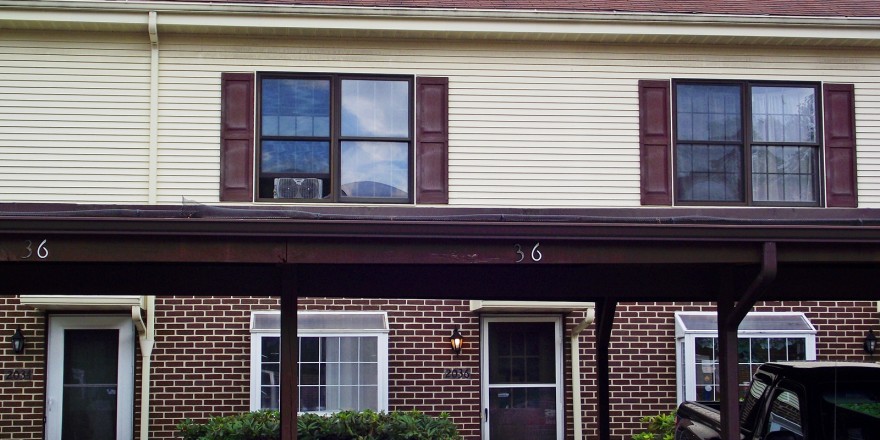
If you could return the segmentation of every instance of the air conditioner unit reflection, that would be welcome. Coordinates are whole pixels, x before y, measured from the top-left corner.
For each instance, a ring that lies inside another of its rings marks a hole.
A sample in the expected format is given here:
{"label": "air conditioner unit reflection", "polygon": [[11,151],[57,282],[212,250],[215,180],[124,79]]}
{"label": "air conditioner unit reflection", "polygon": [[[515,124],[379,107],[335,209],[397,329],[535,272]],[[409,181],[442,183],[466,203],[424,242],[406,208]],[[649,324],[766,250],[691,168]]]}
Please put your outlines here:
{"label": "air conditioner unit reflection", "polygon": [[274,178],[274,198],[283,199],[319,199],[323,197],[322,188],[322,180],[318,178]]}

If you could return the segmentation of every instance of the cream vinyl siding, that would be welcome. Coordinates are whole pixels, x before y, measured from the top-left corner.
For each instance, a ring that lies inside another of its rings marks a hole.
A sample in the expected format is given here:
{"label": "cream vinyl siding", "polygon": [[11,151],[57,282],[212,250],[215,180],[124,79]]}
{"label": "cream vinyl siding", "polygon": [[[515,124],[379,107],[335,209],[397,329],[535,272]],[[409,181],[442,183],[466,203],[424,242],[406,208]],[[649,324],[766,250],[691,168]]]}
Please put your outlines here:
{"label": "cream vinyl siding", "polygon": [[[517,207],[542,206],[575,207],[639,207],[639,156],[637,82],[641,79],[697,78],[853,82],[857,91],[860,207],[880,206],[880,77],[880,54],[858,50],[720,47],[633,47],[608,45],[422,41],[306,40],[162,36],[162,61],[160,201],[172,202],[191,195],[205,202],[216,201],[216,141],[219,110],[218,73],[225,71],[343,72],[448,76],[450,80],[450,144],[449,151],[450,205]],[[172,171],[185,168],[187,163],[200,163],[195,175],[179,176]],[[189,187],[190,194],[174,193],[176,187]],[[173,102],[181,93],[193,103]]]}
{"label": "cream vinyl siding", "polygon": [[138,37],[121,34],[12,32],[4,31],[0,36],[0,202],[73,202],[146,203],[148,186],[147,171],[148,144],[149,46],[146,36]]}
{"label": "cream vinyl siding", "polygon": [[[880,207],[880,52],[869,49],[754,48],[737,46],[639,46],[572,43],[510,43],[489,41],[328,39],[170,34],[159,32],[158,153],[157,194],[159,203],[179,203],[184,199],[202,203],[218,202],[219,162],[220,73],[269,71],[398,74],[450,77],[449,205],[500,207],[639,207],[639,151],[637,85],[639,79],[699,78],[815,81],[855,83],[856,90],[860,207]],[[23,57],[40,58],[28,48],[51,46],[60,57],[45,54],[42,62],[76,68],[63,62],[71,56],[60,48],[84,51],[91,65],[108,68],[76,71],[83,80],[75,90],[98,90],[95,96],[61,94],[66,75],[23,66],[13,77],[18,83],[40,74],[35,90],[41,100],[65,104],[70,111],[49,110],[19,96],[14,110],[0,102],[0,124],[17,126],[20,114],[39,112],[46,119],[37,128],[49,127],[56,138],[42,140],[40,133],[3,135],[2,159],[25,141],[70,152],[59,162],[51,155],[34,154],[25,161],[17,156],[11,165],[29,180],[10,178],[5,164],[0,179],[3,199],[55,199],[60,192],[31,183],[36,173],[51,163],[53,172],[64,171],[66,201],[145,202],[148,161],[149,45],[145,35],[124,37],[93,34],[71,43],[67,34],[16,35],[16,42],[1,36],[5,58],[13,48]],[[53,123],[101,108],[103,119],[73,120],[89,132],[83,141],[64,140]],[[0,68],[2,93],[15,93],[5,62]],[[117,182],[94,170],[99,163],[101,172],[125,170]],[[72,188],[91,185],[98,194]],[[124,94],[125,104],[112,97]]]}

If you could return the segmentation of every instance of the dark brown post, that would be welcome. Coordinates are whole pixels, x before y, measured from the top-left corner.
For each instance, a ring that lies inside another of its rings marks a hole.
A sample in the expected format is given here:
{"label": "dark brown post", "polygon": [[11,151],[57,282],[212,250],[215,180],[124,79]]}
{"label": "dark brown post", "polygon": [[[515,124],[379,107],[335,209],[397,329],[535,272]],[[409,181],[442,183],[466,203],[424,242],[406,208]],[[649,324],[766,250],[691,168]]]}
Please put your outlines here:
{"label": "dark brown post", "polygon": [[728,319],[732,316],[735,307],[733,298],[726,297],[719,299],[717,306],[719,357],[721,408],[721,435],[723,440],[740,440],[738,391],[738,374],[737,337],[739,322],[730,323]]}
{"label": "dark brown post", "polygon": [[297,440],[297,423],[296,416],[298,408],[298,347],[296,314],[297,302],[297,289],[295,267],[291,268],[284,267],[282,273],[280,310],[281,322],[280,342],[281,392],[280,410],[281,418],[281,440]]}
{"label": "dark brown post", "polygon": [[610,393],[609,350],[612,326],[617,303],[611,300],[603,299],[596,303],[599,312],[596,324],[596,356],[598,428],[599,440],[610,440]]}
{"label": "dark brown post", "polygon": [[717,303],[717,313],[719,352],[719,364],[721,404],[721,432],[723,440],[740,440],[738,381],[738,327],[768,285],[775,280],[778,269],[777,247],[775,242],[765,242],[762,249],[762,265],[760,271],[740,297],[736,298],[730,286],[730,280],[722,280],[721,296]]}

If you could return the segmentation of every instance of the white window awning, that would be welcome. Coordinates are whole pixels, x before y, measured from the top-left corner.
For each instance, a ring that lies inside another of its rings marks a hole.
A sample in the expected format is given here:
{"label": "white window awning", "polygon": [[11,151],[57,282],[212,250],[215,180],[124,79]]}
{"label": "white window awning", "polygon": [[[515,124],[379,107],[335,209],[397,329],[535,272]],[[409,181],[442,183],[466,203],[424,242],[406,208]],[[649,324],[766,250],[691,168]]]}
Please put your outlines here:
{"label": "white window awning", "polygon": [[[816,330],[805,314],[796,312],[751,312],[745,317],[738,328],[738,333],[806,333],[815,334]],[[681,338],[684,334],[701,332],[714,334],[718,332],[717,314],[710,312],[677,312],[675,316],[676,328],[676,337]]]}

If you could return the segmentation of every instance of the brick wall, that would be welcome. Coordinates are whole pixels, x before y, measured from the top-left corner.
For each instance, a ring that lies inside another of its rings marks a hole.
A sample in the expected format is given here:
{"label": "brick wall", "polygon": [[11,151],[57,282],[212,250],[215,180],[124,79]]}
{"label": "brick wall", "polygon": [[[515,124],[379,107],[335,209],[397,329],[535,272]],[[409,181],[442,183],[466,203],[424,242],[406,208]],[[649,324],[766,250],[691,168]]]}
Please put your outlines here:
{"label": "brick wall", "polygon": [[[212,416],[239,413],[249,410],[250,311],[278,309],[278,298],[202,297],[159,297],[156,302],[157,340],[153,355],[150,439],[175,439],[174,426],[184,418],[204,420]],[[417,409],[432,414],[448,411],[467,440],[480,438],[480,410],[479,317],[468,310],[468,301],[300,298],[297,308],[312,310],[383,310],[389,315],[389,406],[391,410]],[[673,314],[677,311],[715,311],[711,303],[624,303],[618,307],[611,342],[612,439],[625,440],[642,428],[639,418],[675,409],[675,359]],[[31,369],[34,374],[31,380],[0,380],[0,439],[42,439],[46,314],[20,306],[16,297],[0,297],[0,370]],[[861,345],[868,328],[879,328],[875,302],[828,302],[760,303],[755,311],[797,311],[806,313],[817,329],[817,355],[819,359],[866,361]],[[595,438],[595,337],[592,325],[584,331],[580,339],[582,406],[585,438]],[[573,328],[584,318],[579,312],[564,319],[565,391],[566,438],[573,438],[573,412],[569,338]],[[27,338],[26,354],[12,355],[8,340],[19,324]],[[449,349],[448,338],[453,329],[458,327],[466,339],[463,353],[456,358]],[[454,368],[470,368],[470,379],[445,379],[443,371]],[[135,404],[140,404],[140,356],[138,351]]]}
{"label": "brick wall", "polygon": [[174,426],[185,418],[203,421],[213,416],[235,414],[249,411],[250,343],[249,323],[251,310],[279,309],[277,298],[227,297],[157,297],[156,302],[156,344],[153,352],[150,421],[150,439],[177,439]]}
{"label": "brick wall", "polygon": [[[0,375],[0,439],[43,439],[43,393],[45,378],[45,320],[42,313],[20,306],[18,298],[14,296],[0,296]],[[11,337],[19,326],[26,339],[24,354],[14,354],[11,345]],[[7,378],[8,370],[25,370],[32,372],[31,379]]]}
{"label": "brick wall", "polygon": [[[694,311],[715,312],[714,303],[621,303],[617,309],[610,348],[612,439],[627,439],[642,428],[639,419],[644,416],[673,411],[676,405],[676,370],[674,337],[675,327],[673,318],[675,311]],[[877,305],[873,302],[834,301],[828,302],[763,302],[756,305],[752,311],[765,312],[804,312],[817,330],[817,360],[870,361],[862,346],[867,330],[878,327]],[[594,386],[595,359],[588,344],[583,344],[582,358],[590,359],[588,367],[583,369],[584,381]],[[595,430],[585,431],[590,439],[595,437]],[[592,331],[590,336],[591,344],[595,341]],[[588,418],[586,426],[593,426]]]}
{"label": "brick wall", "polygon": [[[389,410],[409,410],[416,409],[435,416],[443,411],[449,413],[462,435],[469,439],[480,438],[480,403],[479,318],[468,310],[468,301],[450,300],[412,300],[299,298],[298,307],[305,310],[374,310],[387,312],[389,320]],[[459,328],[466,341],[460,356],[453,356],[448,340],[454,328]],[[471,369],[471,377],[467,379],[444,379],[444,369]]]}

